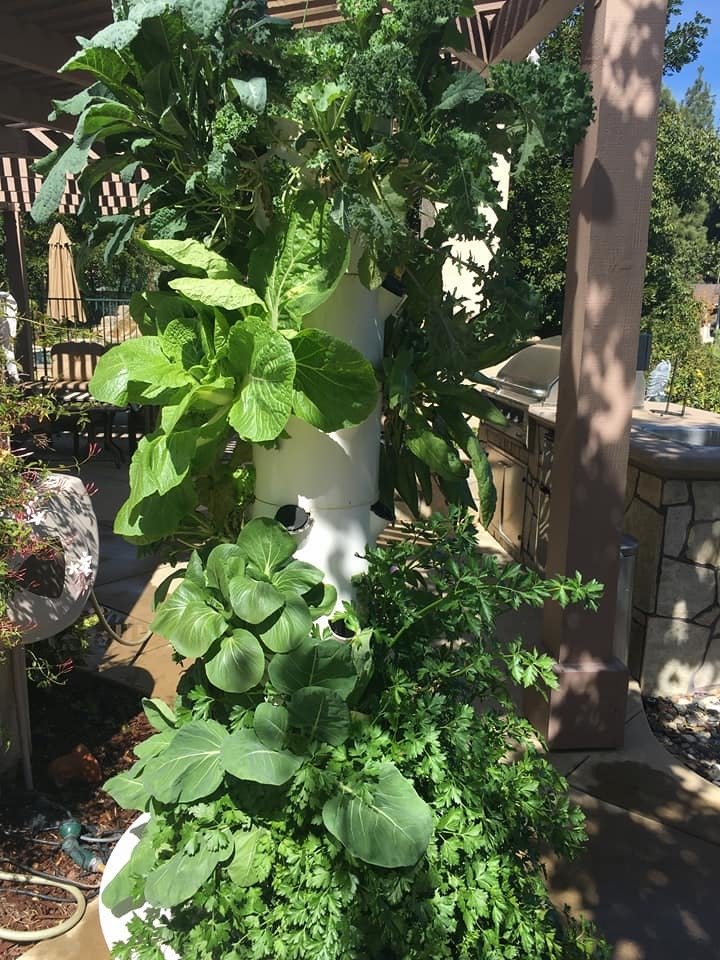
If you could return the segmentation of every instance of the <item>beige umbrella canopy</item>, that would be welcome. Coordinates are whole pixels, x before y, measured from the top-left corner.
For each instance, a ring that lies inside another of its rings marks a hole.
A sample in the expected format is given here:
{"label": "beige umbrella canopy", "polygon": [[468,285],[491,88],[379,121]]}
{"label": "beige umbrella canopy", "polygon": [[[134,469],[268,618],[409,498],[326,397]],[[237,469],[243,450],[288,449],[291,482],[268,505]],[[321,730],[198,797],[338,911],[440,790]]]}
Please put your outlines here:
{"label": "beige umbrella canopy", "polygon": [[86,320],[78,286],[72,252],[72,244],[63,225],[59,223],[54,228],[49,240],[47,314],[55,319],[71,323],[85,324]]}

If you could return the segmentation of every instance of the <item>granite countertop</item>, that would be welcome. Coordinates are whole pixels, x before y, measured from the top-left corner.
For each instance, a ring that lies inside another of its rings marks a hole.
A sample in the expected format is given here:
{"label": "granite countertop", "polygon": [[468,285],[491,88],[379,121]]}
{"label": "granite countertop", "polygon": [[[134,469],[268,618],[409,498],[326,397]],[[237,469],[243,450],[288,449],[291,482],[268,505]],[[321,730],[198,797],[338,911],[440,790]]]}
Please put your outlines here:
{"label": "granite countertop", "polygon": [[[701,446],[668,438],[643,429],[644,425],[667,429],[696,428],[720,432],[720,415],[688,407],[681,416],[682,407],[678,404],[670,404],[666,414],[664,402],[646,401],[643,408],[634,410],[630,441],[630,462],[649,472],[669,478],[720,479],[720,435],[716,445]],[[529,407],[529,417],[545,425],[555,427],[556,407],[536,404]]]}

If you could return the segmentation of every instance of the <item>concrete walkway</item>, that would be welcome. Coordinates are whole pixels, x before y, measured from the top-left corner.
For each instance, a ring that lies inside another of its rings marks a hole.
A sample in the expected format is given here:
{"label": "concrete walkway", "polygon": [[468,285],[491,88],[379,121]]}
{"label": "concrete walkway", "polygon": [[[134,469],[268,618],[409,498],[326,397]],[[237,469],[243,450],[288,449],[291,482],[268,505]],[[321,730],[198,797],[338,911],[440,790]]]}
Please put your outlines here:
{"label": "concrete walkway", "polygon": [[[633,689],[628,704],[624,750],[553,754],[551,760],[568,779],[574,799],[586,813],[589,840],[581,857],[572,864],[547,861],[549,889],[558,907],[568,903],[576,914],[595,920],[613,947],[613,960],[717,960],[720,950],[720,788],[700,778],[669,755],[649,731],[638,690]],[[99,487],[94,499],[101,530],[101,562],[96,591],[101,602],[119,613],[118,619],[126,624],[122,644],[114,642],[105,650],[95,652],[93,667],[153,695],[172,700],[180,669],[171,659],[167,643],[149,634],[152,592],[168,573],[150,558],[136,559],[135,550],[111,533],[114,514],[127,493],[127,473],[100,457],[82,471]],[[78,927],[64,937],[35,946],[24,955],[28,960],[110,960],[99,931],[96,902]],[[503,616],[498,626],[502,636],[522,635],[531,642],[540,638],[538,610]],[[493,540],[487,547],[501,553]]]}

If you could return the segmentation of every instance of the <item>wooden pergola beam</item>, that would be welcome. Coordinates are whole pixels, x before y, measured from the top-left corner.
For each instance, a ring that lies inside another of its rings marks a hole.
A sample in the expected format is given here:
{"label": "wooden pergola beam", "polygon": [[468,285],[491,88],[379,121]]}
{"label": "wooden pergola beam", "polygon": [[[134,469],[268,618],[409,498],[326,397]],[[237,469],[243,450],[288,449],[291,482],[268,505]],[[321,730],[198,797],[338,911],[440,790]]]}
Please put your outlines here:
{"label": "wooden pergola beam", "polygon": [[[12,84],[2,83],[0,87],[0,117],[4,123],[19,123],[31,126],[46,127],[50,126],[48,116],[52,108],[52,97],[30,89],[22,89]],[[52,127],[72,133],[75,124],[66,117],[53,122]]]}
{"label": "wooden pergola beam", "polygon": [[49,152],[49,148],[44,147],[39,141],[25,130],[6,126],[0,125],[0,157],[36,159],[44,156]]}
{"label": "wooden pergola beam", "polygon": [[520,61],[526,58],[536,45],[548,35],[577,6],[577,0],[508,0],[492,22],[490,48],[490,63],[502,60]]}
{"label": "wooden pergola beam", "polygon": [[[21,21],[16,17],[0,12],[0,62],[6,63],[44,75],[56,77],[58,69],[77,52],[78,46],[74,37],[36,26],[29,22]],[[85,77],[78,74],[67,74],[67,83],[85,86]]]}

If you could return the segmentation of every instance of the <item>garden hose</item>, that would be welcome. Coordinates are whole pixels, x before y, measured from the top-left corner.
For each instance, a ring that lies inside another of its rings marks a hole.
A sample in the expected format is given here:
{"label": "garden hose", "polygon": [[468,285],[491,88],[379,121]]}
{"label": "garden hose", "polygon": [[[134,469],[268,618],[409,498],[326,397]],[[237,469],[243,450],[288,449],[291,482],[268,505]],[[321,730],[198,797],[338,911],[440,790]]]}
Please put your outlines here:
{"label": "garden hose", "polygon": [[95,589],[91,589],[90,594],[91,601],[96,614],[103,629],[116,641],[124,646],[133,647],[143,647],[152,635],[153,631],[149,630],[139,641],[131,643],[123,639],[122,635],[115,630],[109,623],[105,615],[103,608],[98,599],[94,590]]}
{"label": "garden hose", "polygon": [[31,875],[0,871],[0,879],[14,882],[55,887],[70,893],[76,902],[76,909],[72,915],[55,926],[39,930],[23,931],[0,927],[0,938],[15,943],[25,943],[50,939],[58,936],[75,927],[83,917],[86,907],[86,901],[81,891],[72,884]]}

